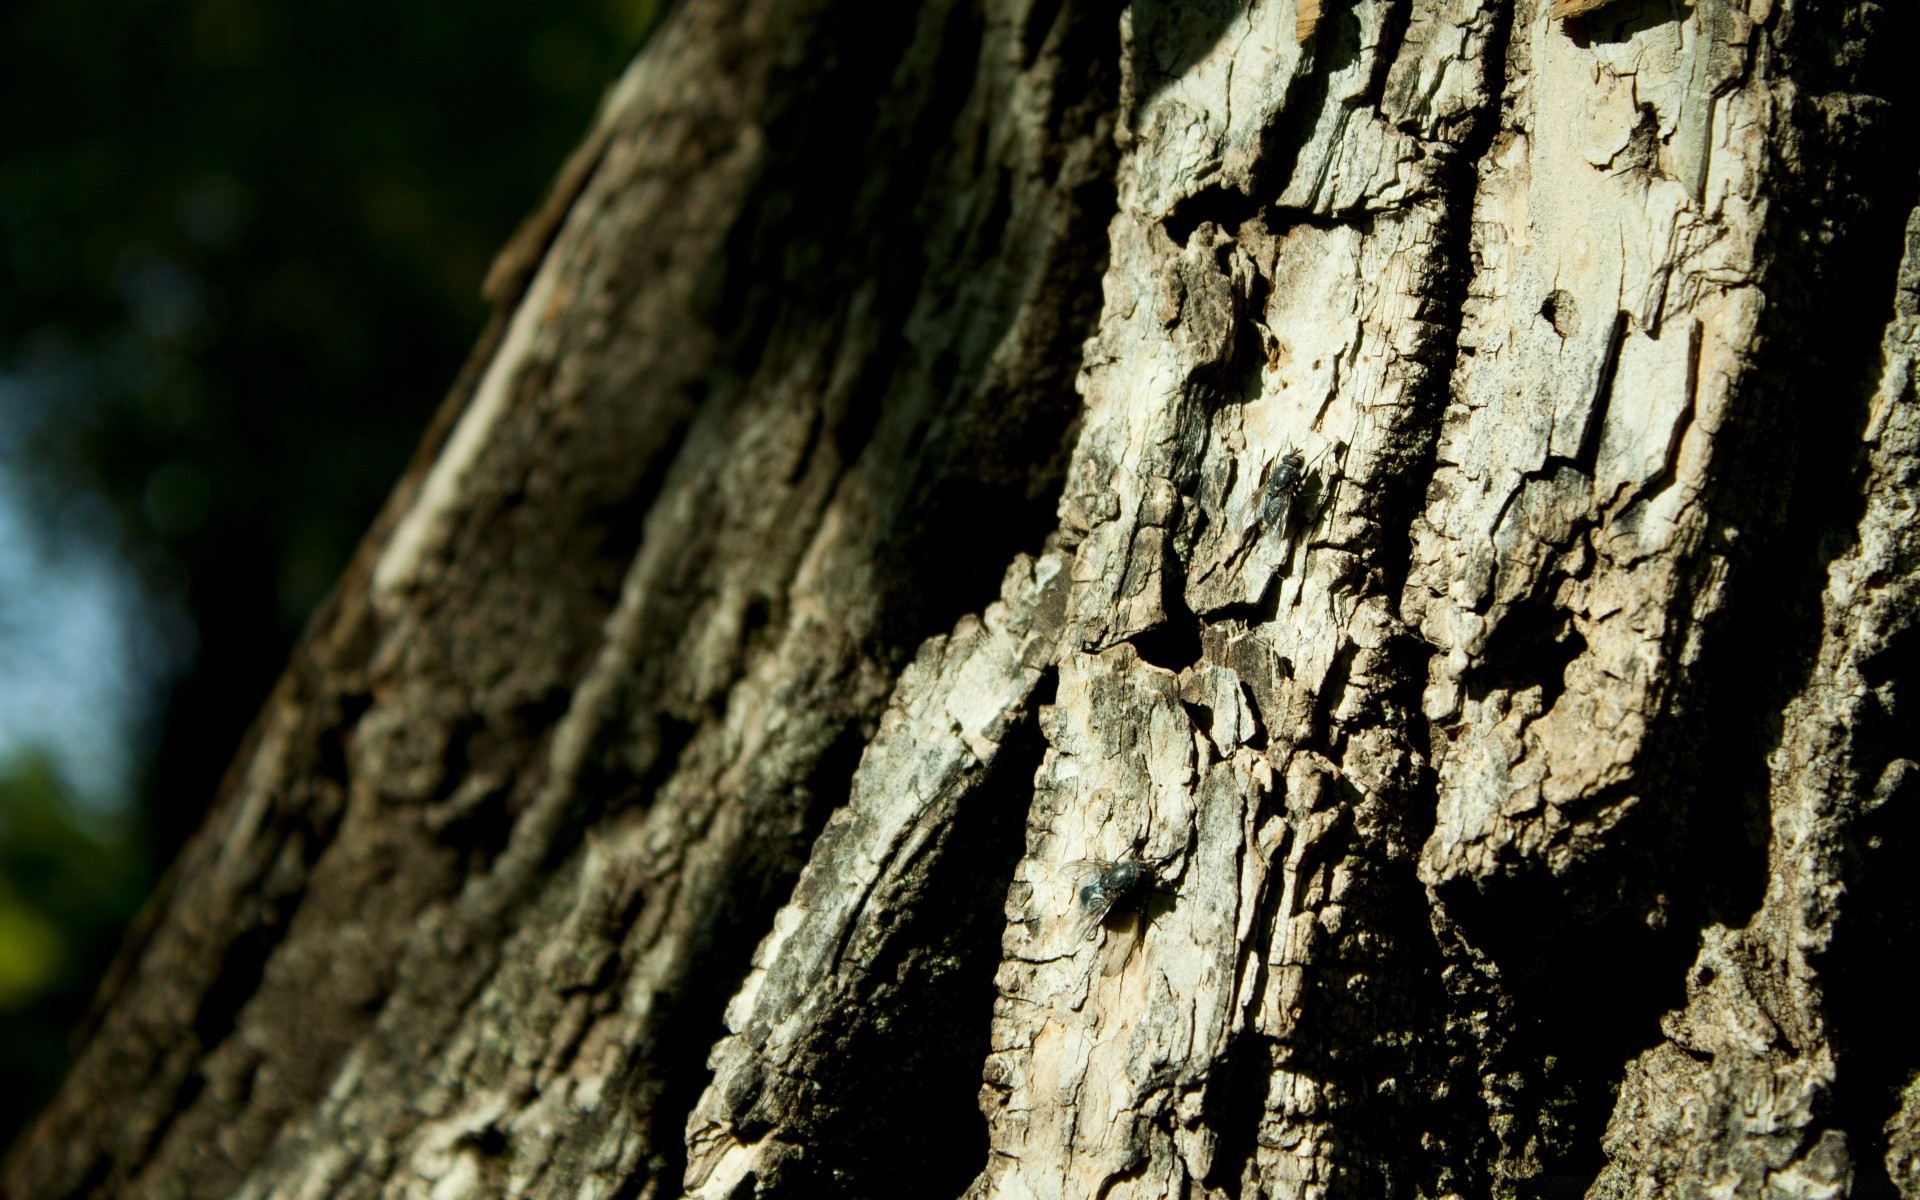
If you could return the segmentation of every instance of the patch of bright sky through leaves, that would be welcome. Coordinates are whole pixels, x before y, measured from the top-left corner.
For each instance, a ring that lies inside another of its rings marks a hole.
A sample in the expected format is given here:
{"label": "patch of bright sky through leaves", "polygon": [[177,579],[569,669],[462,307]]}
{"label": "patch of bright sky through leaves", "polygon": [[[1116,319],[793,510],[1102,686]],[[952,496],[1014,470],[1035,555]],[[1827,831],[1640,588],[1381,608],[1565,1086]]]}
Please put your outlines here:
{"label": "patch of bright sky through leaves", "polygon": [[156,704],[171,675],[191,653],[191,624],[134,575],[119,548],[118,518],[109,501],[93,492],[56,486],[39,475],[31,460],[32,436],[45,402],[28,379],[0,372],[0,765],[33,751],[45,753],[77,802],[101,814],[123,808],[130,801]]}

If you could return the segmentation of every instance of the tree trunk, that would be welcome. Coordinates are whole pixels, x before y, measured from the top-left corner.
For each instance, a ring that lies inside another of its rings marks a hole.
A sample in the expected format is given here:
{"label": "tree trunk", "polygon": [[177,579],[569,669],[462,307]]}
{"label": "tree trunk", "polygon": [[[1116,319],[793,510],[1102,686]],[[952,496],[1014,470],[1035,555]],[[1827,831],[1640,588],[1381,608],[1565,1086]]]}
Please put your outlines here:
{"label": "tree trunk", "polygon": [[1876,0],[1141,0],[683,1],[609,96],[597,126],[489,281],[502,313],[241,751],[211,818],[171,872],[108,982],[63,1091],[6,1162],[13,1197],[960,1197],[1920,1196],[1920,1022],[1894,977],[1920,952],[1920,736],[1920,211],[1913,6]]}

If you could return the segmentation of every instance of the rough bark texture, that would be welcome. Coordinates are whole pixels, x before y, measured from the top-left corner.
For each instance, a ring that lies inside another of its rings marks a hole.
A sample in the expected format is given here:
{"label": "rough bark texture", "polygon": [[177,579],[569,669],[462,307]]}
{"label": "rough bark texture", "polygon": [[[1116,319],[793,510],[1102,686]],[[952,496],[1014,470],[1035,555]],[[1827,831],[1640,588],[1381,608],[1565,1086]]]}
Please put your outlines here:
{"label": "rough bark texture", "polygon": [[[502,314],[240,754],[211,821],[184,853],[120,961],[63,1092],[6,1161],[10,1196],[1117,1197],[1920,1196],[1920,1025],[1895,977],[1920,950],[1920,694],[1920,92],[1904,59],[1920,17],[1879,0],[1204,0],[941,0],[875,7],[815,0],[684,0],[608,98],[599,123],[488,283]],[[1117,861],[1146,881],[1100,913],[1089,874]]]}

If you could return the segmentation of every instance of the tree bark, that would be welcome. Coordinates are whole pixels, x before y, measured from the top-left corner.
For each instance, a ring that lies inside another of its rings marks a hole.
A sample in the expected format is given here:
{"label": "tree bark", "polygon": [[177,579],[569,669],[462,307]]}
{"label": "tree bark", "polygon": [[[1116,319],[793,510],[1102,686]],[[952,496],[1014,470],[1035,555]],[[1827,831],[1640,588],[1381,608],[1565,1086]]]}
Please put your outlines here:
{"label": "tree bark", "polygon": [[501,313],[241,751],[211,818],[174,867],[108,981],[62,1092],[6,1160],[13,1197],[602,1196],[1335,1197],[1920,1195],[1920,1025],[1894,975],[1920,951],[1920,897],[1904,868],[1920,848],[1920,528],[1920,92],[1904,59],[1920,18],[1878,0],[1205,0],[939,0],[867,7],[816,0],[683,0],[609,96],[594,130],[489,279]]}

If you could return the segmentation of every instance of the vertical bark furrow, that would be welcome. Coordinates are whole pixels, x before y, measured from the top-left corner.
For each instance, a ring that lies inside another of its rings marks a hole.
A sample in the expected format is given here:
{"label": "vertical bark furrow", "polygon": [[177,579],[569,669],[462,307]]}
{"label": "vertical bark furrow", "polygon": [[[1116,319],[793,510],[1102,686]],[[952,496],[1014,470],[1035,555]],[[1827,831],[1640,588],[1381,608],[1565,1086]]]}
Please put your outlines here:
{"label": "vertical bark furrow", "polygon": [[[1492,6],[1362,3],[1331,17],[1309,49],[1296,43],[1291,4],[1132,9],[1126,149],[1102,325],[1082,387],[1089,407],[1061,515],[1075,554],[1058,693],[1041,724],[1048,741],[1014,889],[985,1091],[994,1153],[971,1195],[1417,1195],[1473,1186],[1477,1113],[1443,1097],[1470,1091],[1471,1073],[1449,1025],[1442,967],[1412,860],[1424,833],[1422,756],[1405,723],[1423,657],[1394,613],[1417,488],[1451,345],[1445,297],[1460,290],[1448,232],[1466,195],[1455,185],[1500,21]],[[1148,863],[1159,883],[1083,937],[1088,860]]]}
{"label": "vertical bark furrow", "polygon": [[[1907,668],[1886,669],[1920,631],[1920,531],[1913,524],[1920,470],[1920,422],[1914,396],[1914,290],[1920,277],[1920,209],[1911,218],[1896,315],[1883,341],[1885,366],[1865,429],[1864,509],[1849,550],[1830,564],[1820,610],[1821,641],[1803,687],[1786,707],[1770,764],[1769,880],[1763,903],[1742,926],[1710,925],[1687,981],[1688,1002],[1661,1024],[1667,1040],[1631,1064],[1607,1139],[1610,1164],[1592,1195],[1649,1198],[1700,1188],[1764,1197],[1837,1197],[1849,1194],[1859,1173],[1877,1177],[1881,1126],[1915,1063],[1909,1012],[1880,1011],[1872,995],[1887,982],[1877,954],[1912,949],[1914,914],[1910,883],[1889,888],[1879,881],[1914,840],[1885,833],[1915,828],[1907,788],[1912,743],[1895,732]],[[1915,1194],[1897,1124],[1884,1169]],[[1860,836],[1878,823],[1881,837]]]}
{"label": "vertical bark furrow", "polygon": [[1506,113],[1475,203],[1477,268],[1438,471],[1422,526],[1408,608],[1437,650],[1424,710],[1445,734],[1438,829],[1424,852],[1423,874],[1438,887],[1536,868],[1561,873],[1639,803],[1636,777],[1675,668],[1720,600],[1693,557],[1705,553],[1713,439],[1740,397],[1761,305],[1755,260],[1766,212],[1755,202],[1763,161],[1749,153],[1714,153],[1713,121],[1778,124],[1771,81],[1757,68],[1738,86],[1755,33],[1745,13],[1715,2],[1682,19],[1635,22],[1613,37],[1582,39],[1539,4],[1519,8]]}
{"label": "vertical bark furrow", "polygon": [[[822,1136],[842,1109],[863,1125],[892,1124],[887,1153],[865,1155],[895,1162],[896,1185],[911,1183],[907,1162],[922,1166],[956,1131],[913,1121],[914,1108],[932,1116],[940,1100],[891,1026],[915,1024],[924,1037],[965,1042],[962,1029],[929,1029],[914,1005],[945,1008],[940,990],[985,983],[936,960],[992,949],[993,937],[975,946],[955,941],[973,895],[992,898],[985,915],[999,916],[1000,877],[965,879],[989,864],[973,860],[943,871],[943,860],[971,847],[953,845],[955,827],[986,820],[1015,829],[1027,781],[1002,778],[997,762],[1009,737],[1030,720],[1029,699],[1055,658],[1066,589],[1064,556],[1017,561],[1000,600],[979,619],[967,617],[950,637],[931,639],[906,671],[854,778],[851,797],[824,829],[790,900],[755,956],[753,970],[729,1006],[728,1035],[712,1051],[714,1076],[692,1117],[687,1196],[726,1198],[749,1180],[757,1196],[808,1194],[808,1186],[833,1178],[841,1194],[887,1195],[882,1179],[862,1178],[861,1162],[836,1161],[834,1141],[852,1145],[877,1134]],[[971,810],[986,803],[1004,806],[1003,812],[975,815]],[[971,1109],[971,1081],[956,1096]],[[970,1081],[979,1066],[975,1058],[964,1067]],[[1033,763],[1014,763],[1030,779]]]}
{"label": "vertical bark furrow", "polygon": [[[1512,46],[1506,114],[1476,200],[1476,272],[1454,392],[1405,604],[1437,651],[1425,699],[1440,767],[1437,826],[1422,855],[1422,873],[1510,1012],[1486,1044],[1486,1090],[1497,1111],[1516,1110],[1501,1152],[1506,1174],[1581,1168],[1619,1065],[1659,1037],[1658,1013],[1680,1002],[1694,931],[1751,914],[1769,867],[1751,837],[1766,821],[1765,742],[1813,659],[1810,615],[1835,535],[1832,480],[1848,470],[1847,431],[1864,419],[1862,304],[1840,281],[1884,269],[1872,194],[1874,105],[1836,121],[1808,84],[1821,76],[1811,47],[1849,21],[1841,6],[1637,6],[1566,19],[1523,3]],[[1623,1163],[1662,1139],[1620,1110],[1608,1139]],[[1814,226],[1829,234],[1816,255],[1803,239]],[[1672,1114],[1677,1091],[1640,1112]]]}

